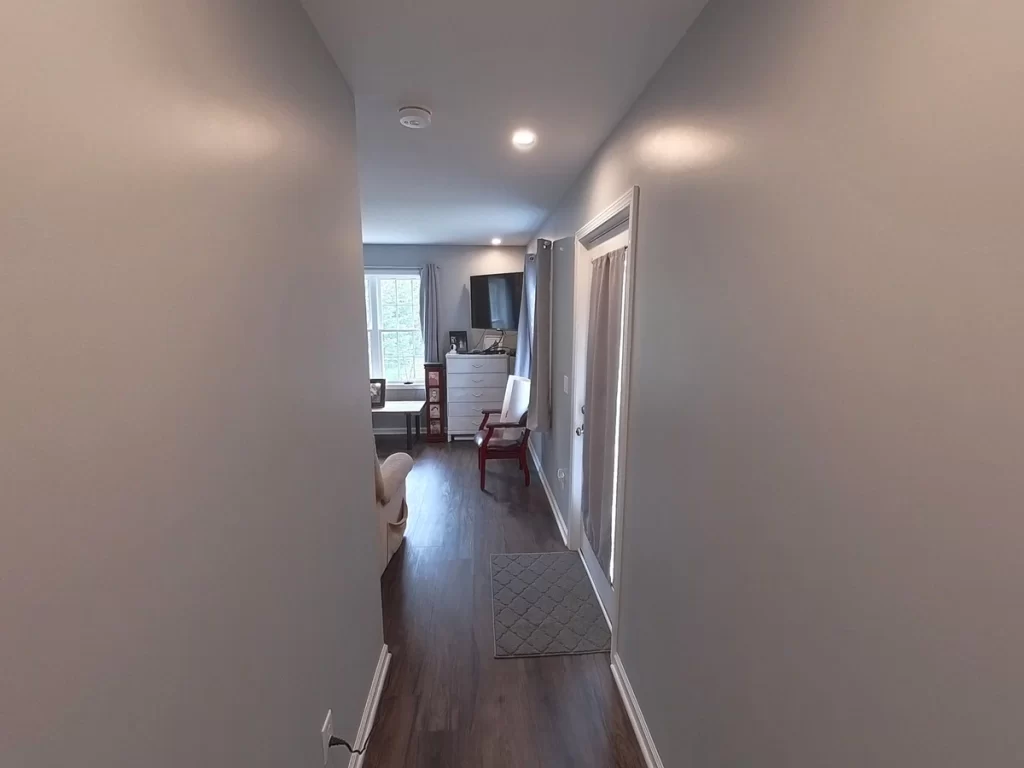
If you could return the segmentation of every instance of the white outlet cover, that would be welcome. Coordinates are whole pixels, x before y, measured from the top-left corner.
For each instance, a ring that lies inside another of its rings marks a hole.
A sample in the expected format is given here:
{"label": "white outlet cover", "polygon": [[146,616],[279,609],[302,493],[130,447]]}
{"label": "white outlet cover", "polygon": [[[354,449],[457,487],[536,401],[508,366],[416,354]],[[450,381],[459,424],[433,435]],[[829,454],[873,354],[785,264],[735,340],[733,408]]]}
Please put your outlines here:
{"label": "white outlet cover", "polygon": [[330,741],[333,736],[333,719],[332,710],[328,709],[321,731],[322,738],[323,760],[324,767],[328,765],[329,757]]}

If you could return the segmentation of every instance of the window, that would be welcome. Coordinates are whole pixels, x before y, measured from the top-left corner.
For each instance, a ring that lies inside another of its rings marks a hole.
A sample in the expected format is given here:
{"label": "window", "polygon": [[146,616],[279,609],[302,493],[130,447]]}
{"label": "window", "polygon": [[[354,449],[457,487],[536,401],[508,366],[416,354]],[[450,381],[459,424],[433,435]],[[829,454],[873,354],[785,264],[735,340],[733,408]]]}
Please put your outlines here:
{"label": "window", "polygon": [[418,272],[407,272],[367,270],[365,276],[365,294],[367,318],[370,378],[386,378],[389,384],[413,382],[422,384],[424,377],[424,347],[420,321],[420,278]]}

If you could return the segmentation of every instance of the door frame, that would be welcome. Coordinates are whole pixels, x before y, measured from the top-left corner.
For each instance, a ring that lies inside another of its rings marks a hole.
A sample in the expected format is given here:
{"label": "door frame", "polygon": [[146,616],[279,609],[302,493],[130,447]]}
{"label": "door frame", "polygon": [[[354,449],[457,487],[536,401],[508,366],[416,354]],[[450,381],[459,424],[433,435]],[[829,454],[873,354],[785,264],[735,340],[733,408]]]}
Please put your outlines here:
{"label": "door frame", "polygon": [[[613,540],[616,544],[611,563],[613,600],[611,605],[605,605],[595,584],[595,589],[612,631],[612,653],[617,649],[618,616],[622,592],[622,545],[623,517],[627,464],[628,423],[633,327],[633,309],[637,246],[639,187],[635,185],[576,232],[573,268],[574,285],[573,294],[572,387],[568,429],[570,434],[569,547],[582,553],[583,535],[581,509],[582,487],[582,441],[573,436],[581,421],[579,415],[580,405],[585,398],[586,364],[585,348],[589,321],[589,297],[584,298],[578,270],[584,258],[589,268],[589,249],[603,242],[609,236],[624,230],[627,234],[627,259],[624,294],[624,319],[619,410],[619,423]],[[588,567],[588,573],[593,583],[594,577]]]}

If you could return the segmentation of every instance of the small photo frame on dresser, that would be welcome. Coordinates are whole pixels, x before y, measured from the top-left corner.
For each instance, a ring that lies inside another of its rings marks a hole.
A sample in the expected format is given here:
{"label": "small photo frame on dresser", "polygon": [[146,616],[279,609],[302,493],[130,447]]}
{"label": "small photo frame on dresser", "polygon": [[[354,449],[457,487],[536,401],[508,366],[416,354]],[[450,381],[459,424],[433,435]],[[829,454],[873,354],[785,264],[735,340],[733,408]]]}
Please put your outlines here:
{"label": "small photo frame on dresser", "polygon": [[449,331],[449,349],[460,354],[464,354],[468,353],[468,331]]}

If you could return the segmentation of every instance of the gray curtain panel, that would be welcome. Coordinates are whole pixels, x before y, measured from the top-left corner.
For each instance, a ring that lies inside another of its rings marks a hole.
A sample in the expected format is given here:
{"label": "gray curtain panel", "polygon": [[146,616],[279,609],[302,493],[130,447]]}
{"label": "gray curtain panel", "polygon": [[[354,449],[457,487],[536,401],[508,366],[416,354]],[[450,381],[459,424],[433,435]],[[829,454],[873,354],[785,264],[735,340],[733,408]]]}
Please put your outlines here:
{"label": "gray curtain panel", "polygon": [[524,266],[524,278],[520,319],[517,338],[515,374],[531,379],[531,393],[527,424],[532,431],[544,432],[549,430],[551,425],[550,333],[551,311],[551,241],[538,240],[537,254],[527,254]]}
{"label": "gray curtain panel", "polygon": [[429,363],[441,361],[439,343],[438,308],[439,303],[438,274],[438,267],[433,264],[426,264],[420,269],[421,280],[420,301],[421,327],[424,343],[424,360]]}
{"label": "gray curtain panel", "polygon": [[602,568],[610,580],[610,567],[612,532],[612,516],[616,410],[619,393],[619,366],[626,258],[626,249],[622,248],[594,259],[592,269],[586,368],[587,372],[583,456],[583,488],[581,508],[584,530]]}
{"label": "gray curtain panel", "polygon": [[536,255],[528,253],[525,258],[523,286],[519,322],[517,334],[516,356],[514,374],[530,379],[532,389],[533,360],[533,312],[535,304],[537,277],[537,268]]}

